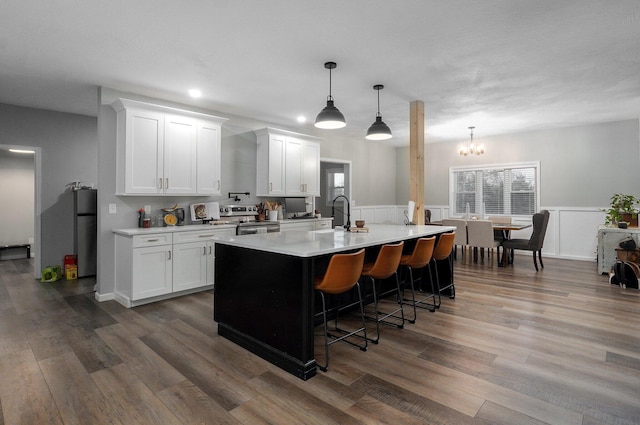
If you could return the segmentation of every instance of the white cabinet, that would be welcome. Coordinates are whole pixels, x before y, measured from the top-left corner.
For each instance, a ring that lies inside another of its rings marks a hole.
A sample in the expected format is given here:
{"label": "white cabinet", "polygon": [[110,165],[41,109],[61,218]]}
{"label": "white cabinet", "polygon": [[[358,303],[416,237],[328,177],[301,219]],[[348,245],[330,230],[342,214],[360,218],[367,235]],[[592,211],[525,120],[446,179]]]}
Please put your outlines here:
{"label": "white cabinet", "polygon": [[325,230],[332,229],[333,219],[331,218],[322,218],[316,220],[314,230]]}
{"label": "white cabinet", "polygon": [[197,193],[204,195],[221,195],[221,126],[215,123],[198,121],[197,126]]}
{"label": "white cabinet", "polygon": [[115,239],[116,257],[116,299],[122,303],[129,303],[133,300],[155,297],[172,293],[172,236],[169,232],[164,234],[156,234],[138,235],[131,237],[123,237],[117,234]]}
{"label": "white cabinet", "polygon": [[116,278],[115,299],[122,304],[129,307],[169,297],[211,288],[214,283],[215,250],[213,238],[235,235],[235,226],[230,228],[181,231],[173,231],[165,230],[161,232],[130,235],[119,233],[115,234],[116,262]]}
{"label": "white cabinet", "polygon": [[207,286],[213,284],[215,256],[214,242],[210,239],[222,236],[230,236],[235,234],[235,229],[216,229],[197,231],[183,232],[174,234],[174,239],[173,246],[174,250],[173,285],[173,291],[179,291]]}
{"label": "white cabinet", "polygon": [[213,116],[125,99],[119,99],[111,106],[117,111],[117,190],[119,195],[210,195],[220,194],[220,143],[221,124],[225,119]]}
{"label": "white cabinet", "polygon": [[319,178],[320,166],[320,139],[313,137],[286,131],[269,128],[256,131],[257,139],[257,196],[320,196]]}

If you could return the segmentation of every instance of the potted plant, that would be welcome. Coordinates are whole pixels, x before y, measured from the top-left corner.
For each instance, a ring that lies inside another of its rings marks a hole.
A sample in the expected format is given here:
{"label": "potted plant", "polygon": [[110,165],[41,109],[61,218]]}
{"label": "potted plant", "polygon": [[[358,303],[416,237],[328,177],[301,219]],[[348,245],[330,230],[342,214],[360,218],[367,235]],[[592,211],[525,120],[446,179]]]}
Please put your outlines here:
{"label": "potted plant", "polygon": [[629,227],[638,227],[638,210],[636,207],[640,200],[634,196],[617,193],[611,197],[611,201],[609,209],[606,210],[605,224],[617,224],[621,222],[629,223]]}

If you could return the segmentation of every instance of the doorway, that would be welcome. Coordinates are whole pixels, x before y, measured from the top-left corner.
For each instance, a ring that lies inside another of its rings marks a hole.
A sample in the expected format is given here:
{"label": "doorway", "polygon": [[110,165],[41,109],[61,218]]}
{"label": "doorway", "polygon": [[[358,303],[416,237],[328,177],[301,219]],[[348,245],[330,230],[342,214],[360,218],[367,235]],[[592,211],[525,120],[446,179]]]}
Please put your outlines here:
{"label": "doorway", "polygon": [[[41,148],[29,146],[5,145],[0,144],[0,155],[3,162],[2,172],[11,173],[10,178],[3,177],[3,181],[11,181],[11,187],[5,187],[3,197],[9,200],[12,207],[6,211],[12,215],[4,218],[2,222],[10,226],[11,232],[6,231],[0,232],[9,239],[0,241],[0,243],[19,244],[29,243],[31,247],[31,255],[34,259],[34,278],[40,278],[41,265]],[[31,153],[12,152],[9,150],[31,151]],[[16,194],[16,189],[24,193]]]}
{"label": "doorway", "polygon": [[351,198],[351,161],[337,159],[321,158],[320,169],[320,197],[315,198],[315,208],[319,210],[323,217],[334,217],[333,227],[342,226],[346,223],[346,216],[348,209],[347,201],[342,198],[335,200],[338,196],[343,195],[350,200]]}

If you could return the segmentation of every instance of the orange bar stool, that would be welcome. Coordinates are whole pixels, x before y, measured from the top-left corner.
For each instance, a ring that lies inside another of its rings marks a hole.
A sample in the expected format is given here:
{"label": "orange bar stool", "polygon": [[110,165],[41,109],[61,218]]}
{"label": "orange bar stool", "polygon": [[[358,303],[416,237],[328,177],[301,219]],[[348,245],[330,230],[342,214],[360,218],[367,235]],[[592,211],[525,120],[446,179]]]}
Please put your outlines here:
{"label": "orange bar stool", "polygon": [[[415,282],[421,282],[421,276],[414,278],[413,272],[428,267],[430,278],[431,276],[430,263],[434,250],[436,236],[426,238],[421,238],[417,241],[412,254],[402,255],[400,262],[400,266],[404,267],[408,270],[411,293],[411,299],[405,298],[404,292],[407,281],[402,286],[402,299],[406,302],[411,302],[413,309],[413,319],[407,320],[411,323],[415,323],[417,315],[415,307],[426,308],[434,313],[436,306],[436,297],[433,282],[431,279],[431,293],[425,292],[421,286],[417,286],[422,294],[422,298],[416,301],[416,287]],[[426,302],[431,299],[431,303]]]}
{"label": "orange bar stool", "polygon": [[[404,242],[394,244],[389,244],[383,245],[376,259],[375,263],[366,263],[363,268],[362,275],[369,278],[372,284],[372,289],[374,301],[374,317],[366,317],[376,322],[376,339],[368,339],[376,344],[379,342],[380,334],[380,323],[384,323],[390,325],[402,328],[405,320],[404,316],[403,303],[397,271],[401,259]],[[383,313],[379,311],[379,298],[388,296],[393,293],[396,293],[398,307],[389,312]],[[396,288],[394,289],[379,292],[376,288],[376,280],[380,281],[391,277],[395,276]],[[402,320],[399,324],[385,320],[392,317]],[[396,315],[400,312],[400,316]]]}
{"label": "orange bar stool", "polygon": [[[329,345],[340,341],[344,341],[358,347],[365,352],[367,348],[367,340],[364,310],[361,291],[359,283],[359,278],[363,269],[365,250],[361,249],[360,251],[349,254],[334,254],[331,258],[326,271],[324,275],[316,278],[315,284],[315,288],[321,296],[322,302],[323,327],[325,354],[325,364],[321,366],[318,362],[318,367],[323,371],[327,371],[329,363]],[[336,309],[334,330],[340,333],[340,337],[329,333],[327,322],[327,309],[325,295],[337,295],[345,293],[351,290],[355,286],[357,287],[358,299],[360,311],[362,326],[352,331],[346,331],[338,327],[338,317],[340,310],[340,305]],[[346,339],[350,337],[360,337],[364,342],[362,346]]]}
{"label": "orange bar stool", "polygon": [[[455,232],[441,234],[438,240],[432,256],[432,261],[435,266],[436,283],[438,299],[438,301],[435,308],[439,308],[441,304],[441,293],[450,288],[450,298],[455,299],[455,288],[453,280],[453,264],[451,256],[455,239]],[[443,287],[440,285],[437,264],[438,261],[443,261],[446,260],[449,267],[451,281]]]}

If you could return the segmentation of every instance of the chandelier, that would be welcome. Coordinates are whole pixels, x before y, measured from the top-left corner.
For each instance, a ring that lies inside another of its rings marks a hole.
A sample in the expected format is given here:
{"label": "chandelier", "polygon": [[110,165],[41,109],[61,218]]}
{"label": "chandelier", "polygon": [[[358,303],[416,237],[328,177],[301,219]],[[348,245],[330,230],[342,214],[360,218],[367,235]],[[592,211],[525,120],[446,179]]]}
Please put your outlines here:
{"label": "chandelier", "polygon": [[473,140],[473,135],[474,125],[469,127],[470,133],[470,140],[468,144],[460,144],[458,147],[458,153],[463,156],[466,156],[470,154],[480,155],[485,152],[485,148],[484,144],[475,144]]}

